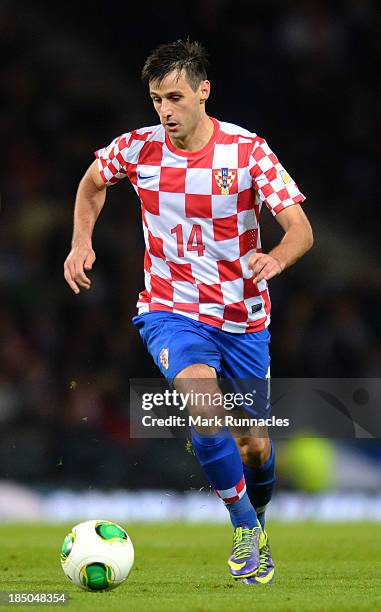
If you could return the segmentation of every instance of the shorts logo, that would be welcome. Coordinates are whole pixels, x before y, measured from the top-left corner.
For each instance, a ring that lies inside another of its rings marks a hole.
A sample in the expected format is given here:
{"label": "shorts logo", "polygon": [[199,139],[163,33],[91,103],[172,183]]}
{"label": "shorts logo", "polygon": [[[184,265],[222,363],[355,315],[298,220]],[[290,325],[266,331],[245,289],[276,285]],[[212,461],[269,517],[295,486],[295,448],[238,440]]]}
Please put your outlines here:
{"label": "shorts logo", "polygon": [[160,362],[165,369],[168,369],[169,365],[169,357],[168,359],[169,353],[169,349],[167,348],[163,348],[161,351],[159,356]]}
{"label": "shorts logo", "polygon": [[229,170],[229,168],[221,168],[221,170],[214,172],[214,176],[217,184],[221,191],[221,195],[228,195],[233,183],[237,173],[236,170]]}
{"label": "shorts logo", "polygon": [[285,169],[281,169],[279,173],[284,183],[284,184],[288,184],[291,180],[291,178],[290,176]]}

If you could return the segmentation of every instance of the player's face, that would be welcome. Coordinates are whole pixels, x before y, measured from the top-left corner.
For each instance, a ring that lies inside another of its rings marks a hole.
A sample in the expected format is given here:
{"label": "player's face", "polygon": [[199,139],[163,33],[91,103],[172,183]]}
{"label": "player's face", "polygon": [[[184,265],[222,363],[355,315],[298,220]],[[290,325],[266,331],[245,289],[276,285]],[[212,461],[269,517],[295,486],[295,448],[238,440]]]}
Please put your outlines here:
{"label": "player's face", "polygon": [[210,85],[209,81],[202,81],[196,91],[193,90],[186,77],[183,70],[179,78],[178,72],[174,71],[167,75],[160,84],[154,81],[150,82],[150,95],[153,101],[154,107],[159,116],[160,120],[166,131],[170,135],[175,139],[182,140],[192,133],[204,112],[204,103],[209,95],[210,89]]}

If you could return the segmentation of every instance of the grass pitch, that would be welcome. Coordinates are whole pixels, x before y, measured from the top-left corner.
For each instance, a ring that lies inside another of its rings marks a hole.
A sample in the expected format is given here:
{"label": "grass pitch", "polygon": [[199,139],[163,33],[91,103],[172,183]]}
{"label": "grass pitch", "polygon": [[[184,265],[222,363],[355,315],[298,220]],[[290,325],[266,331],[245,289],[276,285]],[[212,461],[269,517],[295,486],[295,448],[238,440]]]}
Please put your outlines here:
{"label": "grass pitch", "polygon": [[[135,565],[127,582],[113,591],[89,593],[74,587],[64,575],[60,567],[59,554],[63,538],[72,526],[21,525],[5,524],[0,527],[1,548],[0,561],[0,591],[35,592],[67,592],[70,596],[70,603],[62,609],[77,611],[88,611],[179,612],[221,612],[225,610],[241,612],[249,610],[285,612],[290,611],[349,611],[381,610],[381,526],[377,524],[322,524],[310,523],[269,525],[273,555],[276,562],[276,581],[272,585],[248,587],[229,578],[226,561],[231,545],[231,533],[228,526],[187,525],[175,524],[125,525],[135,546]],[[61,609],[56,606],[33,605],[34,610]]]}

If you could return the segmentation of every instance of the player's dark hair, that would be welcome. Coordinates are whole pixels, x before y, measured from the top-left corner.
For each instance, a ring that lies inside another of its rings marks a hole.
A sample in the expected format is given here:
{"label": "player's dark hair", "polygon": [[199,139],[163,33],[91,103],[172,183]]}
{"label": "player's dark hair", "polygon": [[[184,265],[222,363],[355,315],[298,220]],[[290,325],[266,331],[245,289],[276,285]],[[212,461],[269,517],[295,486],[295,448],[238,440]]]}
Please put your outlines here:
{"label": "player's dark hair", "polygon": [[182,70],[184,70],[188,81],[193,90],[196,91],[201,81],[207,79],[207,74],[206,70],[208,63],[207,52],[199,42],[187,40],[181,40],[161,45],[152,51],[145,63],[141,74],[142,82],[149,83],[154,80],[160,85],[166,76],[175,69],[180,77]]}

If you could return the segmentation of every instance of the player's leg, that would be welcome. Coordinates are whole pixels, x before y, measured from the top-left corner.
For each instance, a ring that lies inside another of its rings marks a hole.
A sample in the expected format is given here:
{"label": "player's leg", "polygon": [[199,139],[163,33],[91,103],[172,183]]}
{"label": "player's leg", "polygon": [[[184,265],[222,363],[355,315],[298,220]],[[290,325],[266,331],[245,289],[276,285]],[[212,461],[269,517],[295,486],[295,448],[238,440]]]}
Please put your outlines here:
{"label": "player's leg", "polygon": [[245,580],[245,584],[268,584],[272,582],[274,578],[274,563],[271,553],[268,535],[265,529],[265,512],[267,504],[271,501],[275,480],[275,472],[274,449],[273,443],[269,438],[264,428],[251,428],[250,435],[246,437],[236,438],[244,466],[244,472],[250,499],[255,508],[264,533],[264,542],[260,552],[260,563],[258,572],[252,577]]}
{"label": "player's leg", "polygon": [[236,438],[244,467],[244,473],[249,497],[256,510],[257,515],[263,529],[265,526],[265,510],[271,499],[275,482],[275,459],[274,444],[269,438],[266,430],[257,428],[251,428],[249,436]]}
{"label": "player's leg", "polygon": [[[161,372],[179,390],[185,392],[194,391],[195,378],[200,391],[206,393],[205,384],[209,384],[209,391],[219,393],[216,374],[220,372],[221,355],[216,344],[210,336],[210,327],[183,316],[171,313],[158,312],[141,315],[132,319],[138,329],[143,341]],[[193,430],[192,434],[195,451],[213,487],[219,492],[219,496],[225,499],[230,515],[237,525],[246,518],[248,524],[239,525],[235,541],[238,559],[231,561],[237,565],[231,568],[231,573],[243,577],[258,569],[258,529],[254,511],[246,495],[242,463],[238,449],[230,433],[225,430],[221,432],[222,426],[217,426],[201,431]],[[199,406],[197,412],[190,406],[191,414],[206,414],[204,408]],[[193,366],[197,369],[185,371],[188,366]],[[254,554],[250,554],[254,546]]]}
{"label": "player's leg", "polygon": [[259,566],[259,548],[261,533],[256,514],[247,494],[241,457],[236,443],[230,432],[223,424],[223,402],[216,402],[217,397],[222,397],[214,368],[201,363],[186,367],[176,377],[173,383],[176,389],[183,394],[189,394],[192,399],[188,404],[189,414],[195,419],[199,416],[202,420],[191,429],[193,447],[196,455],[212,487],[225,504],[230,516],[234,529],[233,551],[228,563],[232,575],[237,578],[249,577],[257,571]]}
{"label": "player's leg", "polygon": [[232,435],[219,420],[223,415],[219,407],[202,398],[217,398],[221,393],[214,368],[201,364],[195,364],[184,369],[176,377],[173,384],[177,390],[183,394],[192,394],[194,400],[188,402],[188,413],[195,419],[200,416],[205,425],[195,424],[191,429],[192,442],[195,453],[211,485],[217,494],[225,503],[228,510],[234,527],[245,525],[251,528],[257,526],[257,516],[247,496],[241,457],[239,451]]}
{"label": "player's leg", "polygon": [[[274,446],[268,436],[267,429],[252,428],[245,437],[236,437],[242,460],[249,499],[256,511],[265,536],[265,544],[261,549],[261,562],[258,574],[259,582],[269,582],[273,579],[274,567],[269,548],[267,535],[264,530],[265,522],[265,510],[272,497],[275,480],[275,463]],[[217,332],[219,346],[222,353],[222,376],[230,380],[236,391],[240,391],[242,386],[244,392],[246,386],[250,387],[252,379],[259,385],[259,394],[262,398],[263,406],[259,415],[253,413],[249,416],[265,416],[261,413],[268,408],[268,389],[270,361],[269,349],[270,335],[267,330],[250,334],[239,335]],[[246,581],[255,581],[255,577]]]}

